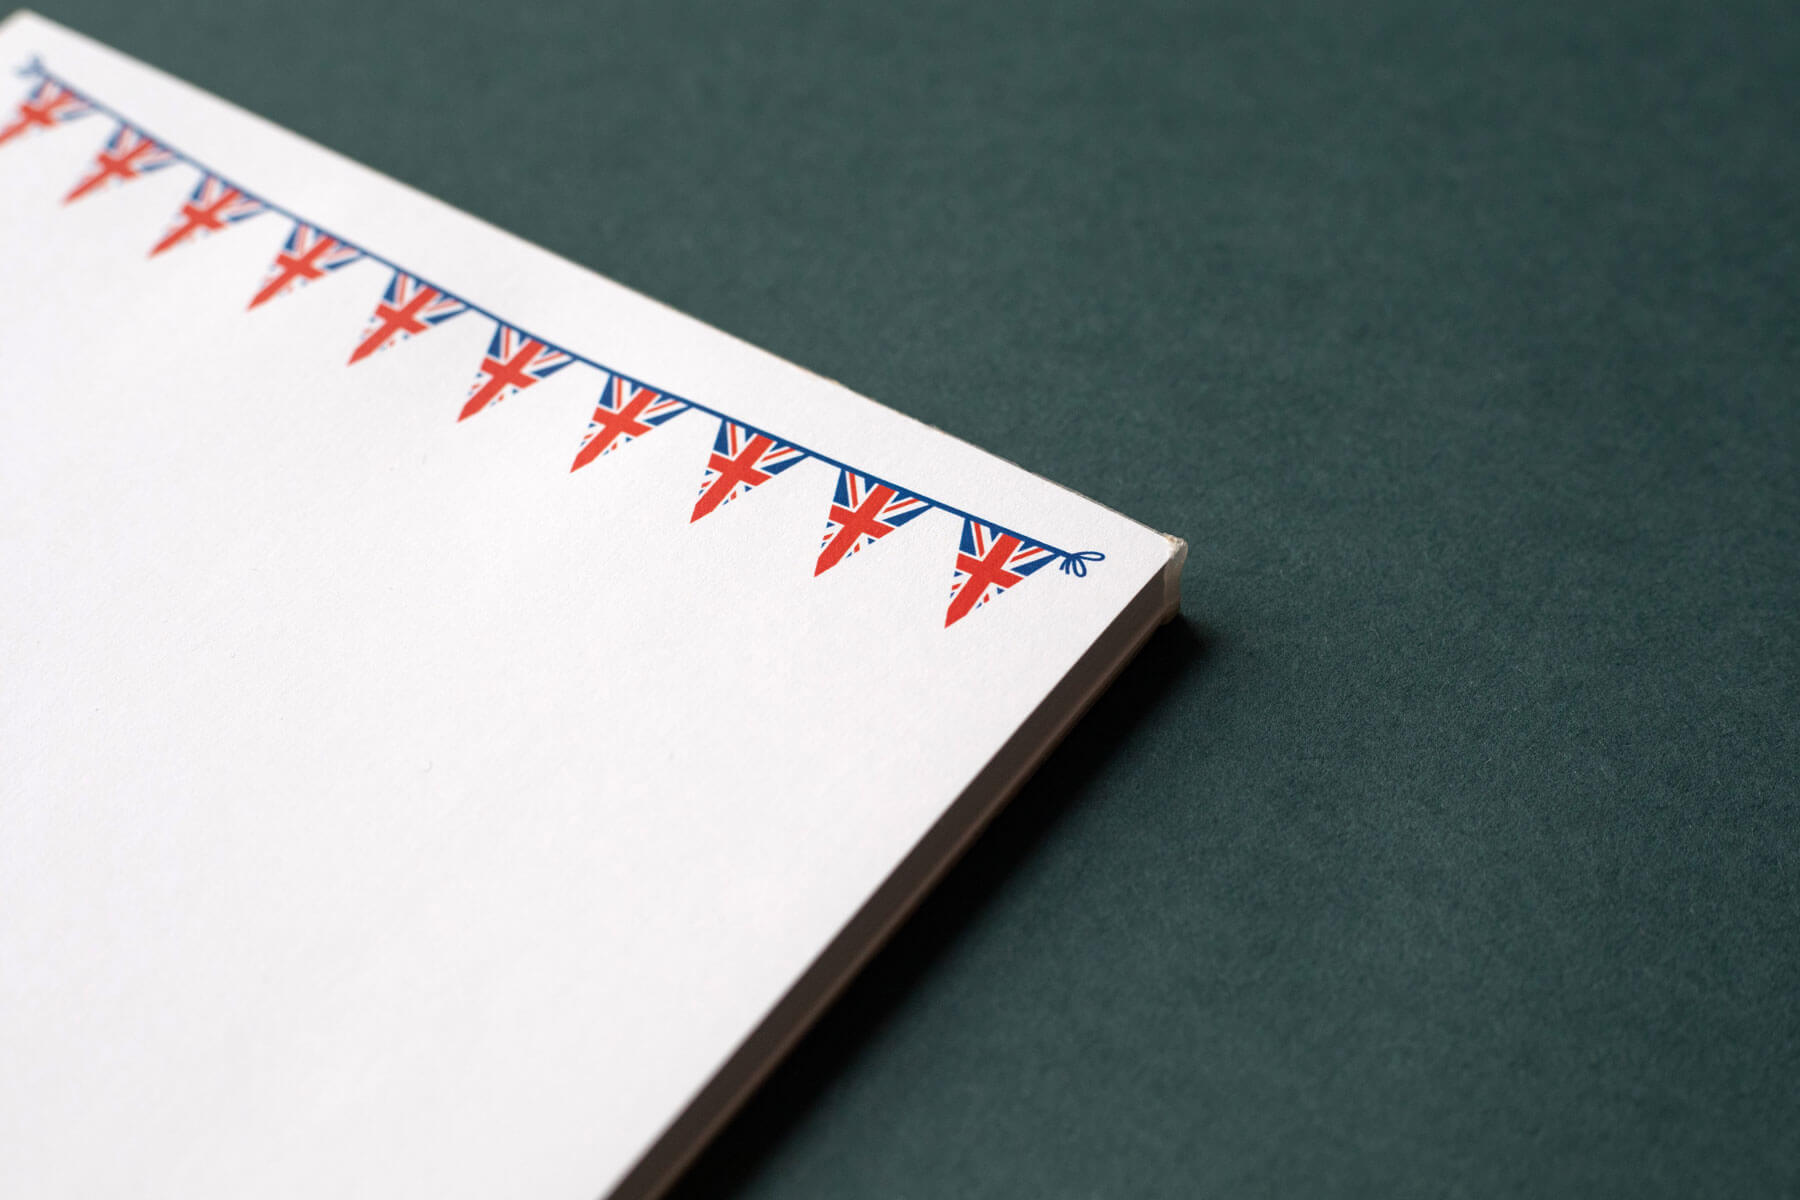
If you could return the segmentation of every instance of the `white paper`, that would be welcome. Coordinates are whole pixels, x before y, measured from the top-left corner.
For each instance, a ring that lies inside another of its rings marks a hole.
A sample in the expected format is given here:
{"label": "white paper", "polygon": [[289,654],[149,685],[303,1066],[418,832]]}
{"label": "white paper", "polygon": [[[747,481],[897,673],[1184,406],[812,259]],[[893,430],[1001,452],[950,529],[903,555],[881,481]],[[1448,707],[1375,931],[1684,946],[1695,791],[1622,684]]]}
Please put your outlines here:
{"label": "white paper", "polygon": [[[116,125],[99,113],[0,144],[0,1196],[592,1197],[615,1183],[1170,553],[1165,539],[1098,506],[516,239],[38,18],[20,15],[0,27],[0,69],[33,61],[230,179],[560,345],[1057,547],[1105,552],[1084,579],[1047,567],[945,629],[960,518],[935,510],[814,577],[837,470],[809,459],[690,524],[718,420],[690,411],[574,474],[568,469],[605,377],[578,363],[462,423],[456,419],[495,323],[468,312],[351,367],[345,364],[391,273],[365,260],[246,312],[293,222],[271,211],[149,258],[201,176],[186,162],[63,204]],[[32,84],[0,82],[6,114]]]}

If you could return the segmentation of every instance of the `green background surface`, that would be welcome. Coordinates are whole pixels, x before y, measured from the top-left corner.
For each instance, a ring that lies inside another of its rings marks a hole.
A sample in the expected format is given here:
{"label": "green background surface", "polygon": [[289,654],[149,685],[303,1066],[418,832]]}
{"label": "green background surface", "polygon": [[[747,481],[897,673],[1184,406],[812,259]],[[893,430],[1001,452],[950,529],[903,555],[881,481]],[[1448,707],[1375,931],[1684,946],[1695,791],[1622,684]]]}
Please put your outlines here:
{"label": "green background surface", "polygon": [[1800,324],[1800,8],[1790,3],[1005,5],[140,3],[40,0],[45,13],[433,194],[1191,542],[1183,610],[700,1163],[678,1197],[1738,1196],[1800,1193]]}

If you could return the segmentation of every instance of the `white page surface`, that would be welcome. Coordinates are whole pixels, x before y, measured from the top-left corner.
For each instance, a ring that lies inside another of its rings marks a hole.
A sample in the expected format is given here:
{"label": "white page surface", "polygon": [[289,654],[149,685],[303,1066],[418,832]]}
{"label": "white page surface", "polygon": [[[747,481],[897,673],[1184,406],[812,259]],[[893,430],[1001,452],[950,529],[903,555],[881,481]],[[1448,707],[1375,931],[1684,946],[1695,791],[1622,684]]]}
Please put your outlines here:
{"label": "white page surface", "polygon": [[[585,271],[34,16],[0,26],[0,70],[39,62],[48,76],[0,79],[0,123],[44,81],[59,81],[99,108],[0,140],[0,1195],[594,1198],[616,1182],[1171,553],[1164,538],[1081,498]],[[1040,568],[945,627],[965,514],[1050,548]],[[918,515],[815,574],[843,465],[930,500]],[[603,366],[695,405],[582,468],[569,469],[609,377]],[[722,414],[810,452],[695,521]],[[398,266],[474,307],[348,365]],[[531,334],[574,361],[459,422],[500,323]],[[300,219],[366,255],[247,311]],[[150,255],[202,192],[208,169],[269,207]],[[67,202],[122,122],[180,157]],[[1104,552],[1078,577],[1060,551]]]}

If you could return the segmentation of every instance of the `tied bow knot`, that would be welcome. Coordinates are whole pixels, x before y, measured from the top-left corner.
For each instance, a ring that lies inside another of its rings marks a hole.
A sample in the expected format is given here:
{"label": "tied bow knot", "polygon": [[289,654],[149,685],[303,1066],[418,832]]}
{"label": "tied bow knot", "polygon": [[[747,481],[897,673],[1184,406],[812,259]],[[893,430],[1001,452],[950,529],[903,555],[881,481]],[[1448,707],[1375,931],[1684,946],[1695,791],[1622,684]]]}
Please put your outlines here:
{"label": "tied bow knot", "polygon": [[1088,574],[1087,563],[1092,562],[1099,562],[1105,559],[1104,553],[1094,550],[1066,553],[1059,564],[1059,569],[1064,573],[1081,579]]}

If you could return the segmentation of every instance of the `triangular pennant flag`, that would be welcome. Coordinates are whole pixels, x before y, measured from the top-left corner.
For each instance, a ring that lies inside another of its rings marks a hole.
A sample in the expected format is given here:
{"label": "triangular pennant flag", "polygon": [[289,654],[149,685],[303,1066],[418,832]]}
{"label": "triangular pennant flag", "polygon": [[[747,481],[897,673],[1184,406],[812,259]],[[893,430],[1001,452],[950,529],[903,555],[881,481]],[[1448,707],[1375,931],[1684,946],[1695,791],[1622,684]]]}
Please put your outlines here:
{"label": "triangular pennant flag", "polygon": [[20,102],[13,118],[0,127],[0,146],[31,131],[52,128],[58,124],[84,115],[92,111],[87,102],[61,86],[47,79],[38,83],[27,98]]}
{"label": "triangular pennant flag", "polygon": [[350,264],[363,257],[362,251],[303,223],[296,223],[283,248],[277,255],[261,288],[246,307],[253,309],[269,300]]}
{"label": "triangular pennant flag", "polygon": [[165,237],[152,248],[149,256],[154,257],[186,241],[207,235],[265,211],[264,203],[208,173],[200,181],[189,200],[182,208]]}
{"label": "triangular pennant flag", "polygon": [[526,336],[506,325],[499,324],[481,363],[467,400],[458,419],[463,420],[545,378],[575,361],[572,355]]}
{"label": "triangular pennant flag", "polygon": [[423,332],[467,310],[467,304],[397,269],[349,361],[353,364],[397,342]]}
{"label": "triangular pennant flag", "polygon": [[134,180],[145,174],[170,166],[180,160],[173,152],[126,125],[121,124],[109,139],[90,171],[63,200],[66,204],[113,185]]}
{"label": "triangular pennant flag", "polygon": [[690,524],[806,458],[806,452],[728,419],[722,420],[690,521]]}
{"label": "triangular pennant flag", "polygon": [[930,509],[930,503],[915,495],[899,491],[889,485],[847,469],[840,468],[834,499],[828,511],[828,518],[815,571],[816,577],[849,555],[885,536]]}
{"label": "triangular pennant flag", "polygon": [[959,552],[956,561],[945,627],[950,626],[1056,558],[1056,551],[1024,541],[1016,535],[965,517]]}
{"label": "triangular pennant flag", "polygon": [[578,470],[596,459],[634,440],[689,408],[687,402],[665,396],[654,390],[614,375],[604,388],[570,471]]}

